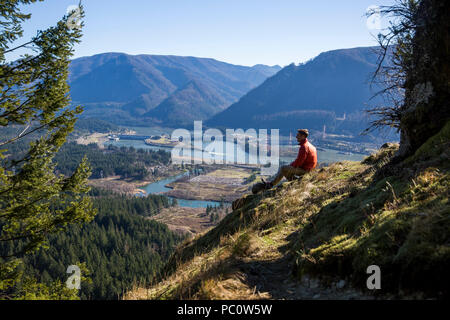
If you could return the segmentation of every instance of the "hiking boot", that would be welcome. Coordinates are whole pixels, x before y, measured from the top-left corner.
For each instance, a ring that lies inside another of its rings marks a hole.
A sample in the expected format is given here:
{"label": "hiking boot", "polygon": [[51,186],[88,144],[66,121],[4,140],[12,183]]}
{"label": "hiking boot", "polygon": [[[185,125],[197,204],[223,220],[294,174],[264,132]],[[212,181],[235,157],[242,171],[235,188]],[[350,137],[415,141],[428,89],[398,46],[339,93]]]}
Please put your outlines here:
{"label": "hiking boot", "polygon": [[256,183],[252,188],[252,193],[255,194],[256,194],[264,190],[272,189],[273,185],[271,182],[267,182],[263,180],[265,179],[261,179],[262,181],[263,182]]}

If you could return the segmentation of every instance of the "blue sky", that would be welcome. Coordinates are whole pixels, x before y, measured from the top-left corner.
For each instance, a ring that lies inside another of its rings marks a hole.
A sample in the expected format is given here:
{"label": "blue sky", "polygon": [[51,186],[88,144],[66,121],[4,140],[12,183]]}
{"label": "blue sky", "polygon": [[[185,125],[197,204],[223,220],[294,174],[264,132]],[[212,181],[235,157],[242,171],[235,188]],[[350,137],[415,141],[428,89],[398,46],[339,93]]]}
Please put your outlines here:
{"label": "blue sky", "polygon": [[[167,54],[187,56],[207,57],[235,64],[248,65],[263,64],[284,66],[289,64],[307,61],[322,52],[335,49],[375,45],[374,35],[376,31],[368,29],[364,15],[370,5],[390,5],[394,0],[377,1],[372,0],[177,0],[83,0],[86,13],[83,41],[76,47],[75,57],[87,56],[105,52],[124,52],[130,54]],[[53,24],[64,15],[68,6],[77,4],[79,0],[44,0],[46,1],[23,7],[24,11],[32,14],[32,18],[24,26],[26,39],[34,35],[37,29],[43,29]]]}

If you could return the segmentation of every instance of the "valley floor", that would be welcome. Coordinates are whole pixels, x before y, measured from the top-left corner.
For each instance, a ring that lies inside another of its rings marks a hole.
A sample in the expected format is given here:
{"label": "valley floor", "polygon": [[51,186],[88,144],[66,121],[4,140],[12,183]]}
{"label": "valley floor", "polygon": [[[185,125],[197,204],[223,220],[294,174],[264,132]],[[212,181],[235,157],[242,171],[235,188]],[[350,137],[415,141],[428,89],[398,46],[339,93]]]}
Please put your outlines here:
{"label": "valley floor", "polygon": [[[187,179],[189,178],[186,177],[167,185],[171,190],[165,193],[166,195],[177,198],[183,199],[221,201],[231,202],[245,194],[249,189],[254,181],[250,178],[254,172],[252,169],[240,168],[232,166],[222,166],[217,169],[213,169],[211,172]],[[213,166],[210,168],[217,168]]]}
{"label": "valley floor", "polygon": [[[194,236],[203,232],[218,224],[216,222],[212,222],[210,216],[205,212],[205,208],[200,208],[182,207],[178,206],[163,209],[156,215],[149,217],[150,220],[154,220],[166,224],[171,231],[190,236]],[[225,214],[225,208],[220,213],[222,218]]]}
{"label": "valley floor", "polygon": [[156,177],[151,175],[144,180],[138,180],[134,179],[124,178],[120,176],[114,176],[98,179],[91,179],[87,182],[91,186],[108,190],[119,194],[136,195],[145,195],[145,191],[140,188],[152,183],[174,176],[183,172],[183,171],[178,168],[169,167],[165,167],[164,170],[160,168],[160,174]]}
{"label": "valley floor", "polygon": [[[243,205],[229,214],[214,228],[184,242],[171,257],[157,284],[147,288],[135,288],[125,295],[125,299],[380,299],[439,298],[448,295],[448,270],[450,262],[450,251],[448,232],[450,225],[449,195],[450,189],[450,157],[449,151],[450,123],[443,130],[420,148],[415,155],[396,165],[390,164],[390,160],[397,149],[396,145],[388,144],[361,162],[339,162],[306,175],[301,180],[289,182],[261,194],[244,196]],[[366,286],[369,265],[378,265],[382,271],[382,290],[369,290]]]}

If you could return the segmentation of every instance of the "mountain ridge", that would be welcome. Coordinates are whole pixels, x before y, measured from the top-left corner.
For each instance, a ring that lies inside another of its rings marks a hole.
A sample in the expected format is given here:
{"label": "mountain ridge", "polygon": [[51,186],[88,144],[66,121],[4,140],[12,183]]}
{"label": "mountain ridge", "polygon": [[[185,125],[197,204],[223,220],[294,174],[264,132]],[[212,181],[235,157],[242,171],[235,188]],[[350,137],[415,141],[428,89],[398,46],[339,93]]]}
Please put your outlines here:
{"label": "mountain ridge", "polygon": [[[356,134],[355,127],[362,132],[368,122],[367,116],[363,112],[369,102],[373,103],[378,102],[377,98],[371,100],[377,91],[376,86],[371,87],[370,78],[375,69],[378,57],[375,51],[375,47],[358,47],[347,49],[340,49],[324,52],[307,62],[298,65],[292,64],[287,66],[271,77],[267,78],[261,85],[251,90],[238,101],[206,122],[206,126],[215,126],[252,128],[280,128],[286,132],[301,127],[307,127],[320,132],[325,124],[330,133]],[[347,121],[340,121],[336,118],[341,118],[345,113]],[[292,116],[292,112],[297,112],[298,116]],[[325,120],[320,119],[325,114]]]}
{"label": "mountain ridge", "polygon": [[[160,104],[159,105],[143,115],[143,117],[148,117],[157,119],[167,126],[191,126],[193,120],[205,120],[217,112],[217,110],[222,110],[228,106],[227,102],[219,95],[202,83],[195,80],[191,80],[185,85],[177,90]],[[195,112],[195,118],[191,117]]]}
{"label": "mountain ridge", "polygon": [[[260,84],[270,75],[282,68],[275,66],[271,67],[259,65],[252,67],[234,65],[209,58],[204,58],[157,55],[132,55],[112,52],[74,59],[70,66],[69,83],[71,87],[71,96],[74,103],[86,105],[85,115],[90,116],[106,115],[117,122],[124,118],[131,120],[137,120],[145,113],[155,108],[179,89],[194,80],[205,85],[229,105],[235,101],[252,88]],[[192,115],[196,116],[194,109]]]}

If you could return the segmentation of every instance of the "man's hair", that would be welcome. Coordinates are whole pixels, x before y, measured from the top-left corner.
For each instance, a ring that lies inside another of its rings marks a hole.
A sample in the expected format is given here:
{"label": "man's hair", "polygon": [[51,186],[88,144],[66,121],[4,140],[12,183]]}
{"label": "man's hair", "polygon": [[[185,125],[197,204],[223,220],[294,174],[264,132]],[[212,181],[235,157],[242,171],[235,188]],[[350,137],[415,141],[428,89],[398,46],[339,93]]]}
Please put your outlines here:
{"label": "man's hair", "polygon": [[298,133],[305,135],[307,137],[309,136],[309,132],[308,129],[298,129]]}

